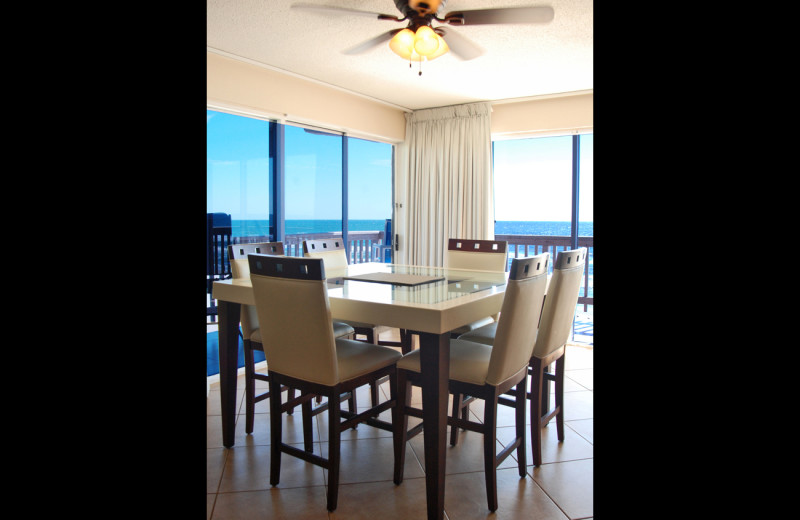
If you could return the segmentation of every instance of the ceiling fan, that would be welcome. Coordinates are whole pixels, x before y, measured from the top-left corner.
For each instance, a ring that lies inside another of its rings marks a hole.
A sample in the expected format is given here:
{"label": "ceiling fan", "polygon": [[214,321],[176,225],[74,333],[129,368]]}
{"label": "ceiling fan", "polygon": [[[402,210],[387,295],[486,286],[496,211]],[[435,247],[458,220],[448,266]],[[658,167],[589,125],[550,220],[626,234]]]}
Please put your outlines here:
{"label": "ceiling fan", "polygon": [[431,26],[434,21],[442,24],[467,26],[471,25],[545,23],[551,21],[554,16],[554,9],[548,6],[499,8],[455,11],[446,13],[442,19],[437,15],[443,8],[448,0],[393,0],[403,17],[332,6],[302,3],[294,3],[291,8],[335,14],[361,16],[399,22],[409,21],[405,29],[393,29],[361,43],[344,51],[348,56],[362,54],[388,41],[391,50],[408,61],[429,61],[441,56],[449,51],[463,60],[470,60],[481,56],[485,51],[472,41],[449,28]]}

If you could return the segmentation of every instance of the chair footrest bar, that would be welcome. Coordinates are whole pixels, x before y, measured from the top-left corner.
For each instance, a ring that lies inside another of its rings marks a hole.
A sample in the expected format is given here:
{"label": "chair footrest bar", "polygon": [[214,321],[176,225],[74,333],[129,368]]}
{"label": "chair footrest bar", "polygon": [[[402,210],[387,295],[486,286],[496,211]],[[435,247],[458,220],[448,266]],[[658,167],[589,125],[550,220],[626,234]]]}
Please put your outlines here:
{"label": "chair footrest bar", "polygon": [[543,427],[547,425],[553,417],[555,417],[560,411],[560,407],[555,407],[554,409],[549,412],[541,418],[540,426]]}
{"label": "chair footrest bar", "polygon": [[350,412],[342,410],[340,413],[342,417],[350,417],[347,420],[342,422],[341,425],[342,431],[359,423],[365,423],[372,426],[390,431],[392,431],[391,424],[372,418],[376,415],[390,408],[396,404],[396,400],[390,400],[382,403],[361,413],[354,415]]}
{"label": "chair footrest bar", "polygon": [[305,451],[289,445],[282,443],[280,445],[280,451],[296,457],[326,469],[330,470],[330,461],[317,455]]}
{"label": "chair footrest bar", "polygon": [[301,395],[290,400],[289,400],[281,405],[281,411],[286,411],[291,410],[314,397],[314,394],[301,394]]}
{"label": "chair footrest bar", "polygon": [[512,452],[516,450],[521,443],[521,439],[517,439],[511,444],[505,447],[501,452],[496,455],[496,465],[500,465]]}
{"label": "chair footrest bar", "polygon": [[471,422],[467,420],[462,419],[459,417],[451,417],[447,416],[447,424],[453,427],[458,427],[465,430],[482,433],[486,430],[483,424]]}
{"label": "chair footrest bar", "polygon": [[516,405],[516,401],[505,397],[499,396],[498,399],[498,404],[502,404],[506,406],[515,407]]}

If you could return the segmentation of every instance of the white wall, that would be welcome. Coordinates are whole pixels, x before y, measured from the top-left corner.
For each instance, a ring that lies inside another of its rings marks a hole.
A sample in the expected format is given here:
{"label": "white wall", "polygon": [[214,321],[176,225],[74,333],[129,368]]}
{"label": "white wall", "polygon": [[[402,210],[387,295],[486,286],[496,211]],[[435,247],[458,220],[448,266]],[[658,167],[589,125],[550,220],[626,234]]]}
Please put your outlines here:
{"label": "white wall", "polygon": [[235,111],[244,114],[286,122],[309,124],[346,133],[356,137],[395,143],[403,141],[405,130],[405,119],[403,110],[348,92],[213,53],[207,51],[207,100],[209,107]]}

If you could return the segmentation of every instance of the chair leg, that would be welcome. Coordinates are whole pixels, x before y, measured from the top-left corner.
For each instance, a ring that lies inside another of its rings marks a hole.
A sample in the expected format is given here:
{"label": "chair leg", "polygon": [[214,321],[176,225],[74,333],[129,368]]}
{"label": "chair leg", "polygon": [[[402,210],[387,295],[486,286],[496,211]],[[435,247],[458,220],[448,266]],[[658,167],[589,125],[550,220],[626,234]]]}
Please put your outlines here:
{"label": "chair leg", "polygon": [[541,451],[541,429],[542,401],[541,397],[544,377],[543,372],[544,368],[538,358],[532,358],[531,363],[531,389],[530,404],[531,426],[531,449],[533,462],[534,466],[540,466],[542,462]]}
{"label": "chair leg", "polygon": [[281,452],[280,447],[282,440],[282,434],[281,429],[282,425],[281,400],[282,398],[280,381],[276,383],[272,375],[269,382],[270,394],[270,424],[271,442],[270,455],[271,459],[270,470],[270,484],[274,486],[278,485],[280,477],[281,457]]}
{"label": "chair leg", "polygon": [[[469,416],[469,408],[472,398],[465,394],[453,394],[452,415],[454,418],[459,416],[464,420],[468,420]],[[450,445],[454,447],[457,443],[459,428],[452,426],[450,434]]]}
{"label": "chair leg", "polygon": [[413,334],[405,329],[400,329],[401,343],[401,353],[404,355],[410,353],[413,349]]}
{"label": "chair leg", "polygon": [[255,386],[255,379],[254,356],[252,347],[249,340],[244,340],[244,349],[245,381],[245,389],[246,423],[245,430],[246,434],[252,434],[254,427]]}
{"label": "chair leg", "polygon": [[393,417],[394,467],[394,482],[397,486],[402,483],[404,474],[404,465],[407,433],[408,429],[408,416],[405,412],[405,408],[410,401],[411,395],[411,388],[407,381],[405,373],[401,370],[397,370],[396,379],[392,381],[392,391],[396,397],[396,407],[392,409]]}
{"label": "chair leg", "polygon": [[[525,427],[525,422],[526,400],[524,397],[515,400],[515,409],[516,415],[515,420],[516,432],[516,436],[520,441],[517,451],[518,468],[520,477],[526,477],[526,443],[527,433]],[[527,389],[527,373],[526,376],[520,381],[516,387],[516,396],[525,396]]]}
{"label": "chair leg", "polygon": [[340,413],[340,402],[338,389],[336,389],[328,396],[329,444],[329,454],[328,459],[329,463],[328,476],[327,507],[328,511],[333,511],[337,508],[338,494],[340,452],[340,424],[341,420]]}
{"label": "chair leg", "polygon": [[[463,394],[457,393],[452,393],[452,409],[451,416],[456,419],[459,416],[461,396]],[[458,426],[452,425],[450,433],[450,445],[454,447],[457,443],[458,431]]]}
{"label": "chair leg", "polygon": [[496,394],[493,399],[486,399],[484,405],[484,468],[488,507],[490,511],[495,512],[498,506],[497,495],[497,488],[496,471],[497,465],[496,442],[496,420],[498,401],[498,397]]}
{"label": "chair leg", "polygon": [[[378,343],[378,335],[375,331],[375,329],[359,329],[360,333],[364,334],[365,338],[365,342],[377,345]],[[370,391],[371,403],[373,407],[378,405],[378,390],[376,382],[370,382]],[[355,389],[352,394],[355,395]]]}
{"label": "chair leg", "polygon": [[563,423],[564,415],[564,404],[563,400],[564,394],[564,381],[565,353],[556,361],[555,386],[555,406],[558,411],[556,416],[557,434],[559,442],[563,442],[564,438],[564,427]]}
{"label": "chair leg", "polygon": [[370,390],[371,406],[374,407],[379,404],[379,396],[377,382],[373,382],[369,384]]}
{"label": "chair leg", "polygon": [[[293,388],[287,388],[287,401],[289,401],[295,398],[295,389]],[[288,415],[293,415],[294,407],[291,407],[287,412]]]}
{"label": "chair leg", "polygon": [[[357,408],[357,400],[356,393],[357,389],[353,388],[348,399],[348,408],[350,412],[356,414],[358,413]],[[358,422],[351,427],[354,431],[358,426]],[[340,400],[337,400],[337,406],[341,405],[340,404]],[[330,402],[329,405],[330,407]]]}
{"label": "chair leg", "polygon": [[312,416],[312,408],[311,399],[308,399],[301,404],[302,418],[304,442],[304,448],[306,452],[313,453]]}

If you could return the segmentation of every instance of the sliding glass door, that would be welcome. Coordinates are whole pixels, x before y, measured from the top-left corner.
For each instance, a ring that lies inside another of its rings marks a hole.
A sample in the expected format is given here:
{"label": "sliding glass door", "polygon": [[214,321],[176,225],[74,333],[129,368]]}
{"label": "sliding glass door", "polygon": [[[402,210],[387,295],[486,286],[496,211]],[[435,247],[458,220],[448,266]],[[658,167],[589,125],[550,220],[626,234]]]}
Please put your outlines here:
{"label": "sliding glass door", "polygon": [[207,212],[220,214],[231,221],[233,242],[281,240],[288,255],[302,255],[302,240],[311,238],[344,237],[352,262],[375,260],[380,252],[372,246],[384,243],[387,220],[392,218],[393,145],[344,136],[335,132],[207,110]]}

